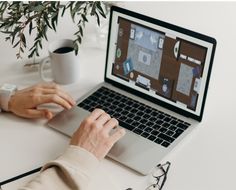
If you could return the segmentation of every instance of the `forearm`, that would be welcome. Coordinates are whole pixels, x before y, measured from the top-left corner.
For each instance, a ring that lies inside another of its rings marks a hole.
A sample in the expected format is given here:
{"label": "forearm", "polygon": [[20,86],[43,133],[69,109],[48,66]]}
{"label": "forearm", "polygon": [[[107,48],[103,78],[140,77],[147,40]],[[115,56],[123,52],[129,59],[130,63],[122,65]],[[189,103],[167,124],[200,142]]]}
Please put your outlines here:
{"label": "forearm", "polygon": [[91,177],[94,173],[99,164],[99,162],[92,154],[81,148],[73,146],[70,146],[64,154],[56,160],[49,163],[44,166],[40,174],[34,179],[25,186],[18,190],[50,190],[48,189],[67,190],[71,189],[76,190],[83,190],[87,188],[89,181]]}

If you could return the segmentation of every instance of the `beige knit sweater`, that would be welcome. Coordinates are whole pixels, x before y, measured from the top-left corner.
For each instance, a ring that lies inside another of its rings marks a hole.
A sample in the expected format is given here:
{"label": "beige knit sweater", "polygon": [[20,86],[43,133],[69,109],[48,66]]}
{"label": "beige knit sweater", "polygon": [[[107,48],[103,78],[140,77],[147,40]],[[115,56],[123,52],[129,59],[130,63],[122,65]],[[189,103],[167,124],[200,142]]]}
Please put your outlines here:
{"label": "beige knit sweater", "polygon": [[18,190],[83,190],[88,188],[89,181],[100,162],[94,155],[82,148],[75,146],[69,146],[69,147],[64,154],[54,161],[52,161],[45,165],[38,176],[26,185]]}

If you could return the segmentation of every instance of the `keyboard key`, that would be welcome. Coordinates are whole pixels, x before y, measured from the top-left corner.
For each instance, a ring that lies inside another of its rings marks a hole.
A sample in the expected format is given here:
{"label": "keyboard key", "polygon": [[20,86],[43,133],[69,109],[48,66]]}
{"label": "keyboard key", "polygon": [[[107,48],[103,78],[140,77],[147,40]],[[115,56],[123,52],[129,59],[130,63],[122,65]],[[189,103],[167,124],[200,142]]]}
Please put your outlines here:
{"label": "keyboard key", "polygon": [[136,114],[139,116],[143,116],[145,113],[141,111],[138,111]]}
{"label": "keyboard key", "polygon": [[150,133],[144,132],[140,135],[143,136],[145,138],[146,138],[150,135],[148,134]]}
{"label": "keyboard key", "polygon": [[147,127],[143,130],[146,131],[148,133],[150,133],[153,129],[149,127]]}
{"label": "keyboard key", "polygon": [[[146,108],[146,106],[142,105],[140,105],[139,110],[140,110],[144,111]],[[145,110],[145,112],[146,112],[146,111]]]}
{"label": "keyboard key", "polygon": [[171,137],[174,133],[175,134],[176,133],[170,130],[169,130],[164,134],[166,134]]}
{"label": "keyboard key", "polygon": [[167,129],[163,127],[159,129],[160,132],[164,133],[168,130]]}
{"label": "keyboard key", "polygon": [[140,121],[141,119],[141,117],[139,116],[135,116],[133,119],[137,121]]}
{"label": "keyboard key", "polygon": [[144,113],[143,118],[148,119],[152,116],[149,116],[151,115],[145,114]]}
{"label": "keyboard key", "polygon": [[134,103],[133,106],[134,108],[138,108],[139,106],[139,104],[138,103]]}
{"label": "keyboard key", "polygon": [[124,121],[128,118],[127,117],[123,115],[119,117],[119,120]]}
{"label": "keyboard key", "polygon": [[159,125],[160,125],[164,122],[162,120],[158,119],[155,123]]}
{"label": "keyboard key", "polygon": [[180,128],[185,130],[186,128],[187,130],[188,126],[182,123],[178,123],[176,126]]}
{"label": "keyboard key", "polygon": [[130,113],[126,116],[130,118],[134,118],[136,116],[132,113]]}
{"label": "keyboard key", "polygon": [[155,117],[159,115],[158,112],[154,111],[150,114]]}
{"label": "keyboard key", "polygon": [[146,108],[145,112],[148,114],[150,114],[152,111],[152,109]]}
{"label": "keyboard key", "polygon": [[185,122],[184,123],[185,125],[190,126],[192,124]]}
{"label": "keyboard key", "polygon": [[94,101],[97,101],[98,99],[98,98],[92,95],[91,97],[90,95],[90,99]]}
{"label": "keyboard key", "polygon": [[90,106],[86,105],[83,107],[85,110],[89,110]]}
{"label": "keyboard key", "polygon": [[160,133],[156,130],[153,130],[151,133],[152,135],[156,136]]}
{"label": "keyboard key", "polygon": [[154,141],[156,138],[156,136],[152,135],[151,134],[148,138],[149,140]]}
{"label": "keyboard key", "polygon": [[132,109],[132,107],[128,105],[122,109],[128,110],[128,111]]}
{"label": "keyboard key", "polygon": [[166,117],[162,114],[161,114],[157,117],[161,119],[165,118]]}
{"label": "keyboard key", "polygon": [[178,122],[174,120],[173,119],[170,123],[174,125],[176,125]]}
{"label": "keyboard key", "polygon": [[145,124],[149,121],[146,119],[141,119],[139,122],[143,124]]}
{"label": "keyboard key", "polygon": [[117,107],[118,106],[112,105],[111,104],[110,109],[115,110]]}
{"label": "keyboard key", "polygon": [[167,147],[171,144],[165,141],[161,143],[162,146]]}
{"label": "keyboard key", "polygon": [[155,124],[152,128],[155,130],[157,130],[161,128],[162,126]]}
{"label": "keyboard key", "polygon": [[177,128],[175,132],[179,134],[182,134],[184,130],[178,129]]}
{"label": "keyboard key", "polygon": [[129,124],[130,124],[134,121],[131,119],[127,118],[125,122]]}
{"label": "keyboard key", "polygon": [[124,110],[120,113],[123,115],[127,115],[129,112],[125,110]]}
{"label": "keyboard key", "polygon": [[112,111],[109,111],[110,116],[113,117],[113,116],[115,113],[115,112],[111,110]]}
{"label": "keyboard key", "polygon": [[172,125],[168,128],[171,130],[174,131],[178,128],[176,126]]}
{"label": "keyboard key", "polygon": [[135,127],[137,127],[141,124],[139,122],[135,121],[134,120],[131,124]]}
{"label": "keyboard key", "polygon": [[119,103],[118,106],[122,108],[126,106],[124,103]]}
{"label": "keyboard key", "polygon": [[150,117],[149,120],[153,122],[156,122],[157,120],[157,118],[155,117]]}
{"label": "keyboard key", "polygon": [[119,121],[119,125],[131,131],[135,128],[134,126],[121,121]]}
{"label": "keyboard key", "polygon": [[133,109],[129,110],[130,113],[136,114],[139,110],[135,108],[131,108]]}
{"label": "keyboard key", "polygon": [[158,143],[156,144],[161,144],[163,141],[164,140],[158,137],[154,142]]}
{"label": "keyboard key", "polygon": [[83,102],[80,103],[76,106],[81,107],[83,108],[84,105],[85,107],[85,103]]}
{"label": "keyboard key", "polygon": [[146,127],[146,125],[141,124],[141,126],[140,124],[138,128],[142,130],[144,130]]}
{"label": "keyboard key", "polygon": [[166,116],[163,120],[167,122],[170,122],[171,120],[171,118],[167,117]]}
{"label": "keyboard key", "polygon": [[170,125],[170,124],[165,122],[161,125],[164,127],[168,128]]}
{"label": "keyboard key", "polygon": [[151,127],[155,125],[154,123],[149,121],[149,122],[146,123],[147,126]]}
{"label": "keyboard key", "polygon": [[118,118],[122,115],[121,114],[116,112],[113,116],[114,118]]}
{"label": "keyboard key", "polygon": [[117,112],[121,112],[123,109],[119,107],[114,110]]}
{"label": "keyboard key", "polygon": [[137,128],[136,128],[132,131],[137,134],[141,134],[143,131]]}
{"label": "keyboard key", "polygon": [[172,143],[175,139],[166,135],[162,133],[161,133],[157,136],[159,137],[170,143]]}

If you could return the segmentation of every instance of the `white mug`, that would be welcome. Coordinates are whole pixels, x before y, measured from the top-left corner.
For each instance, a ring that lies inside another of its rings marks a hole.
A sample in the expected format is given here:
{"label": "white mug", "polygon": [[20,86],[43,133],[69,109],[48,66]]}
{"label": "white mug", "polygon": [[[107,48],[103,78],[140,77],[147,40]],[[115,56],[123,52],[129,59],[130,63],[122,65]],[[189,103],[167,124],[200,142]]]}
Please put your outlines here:
{"label": "white mug", "polygon": [[[79,78],[79,62],[77,54],[76,56],[75,54],[73,46],[73,41],[68,39],[61,39],[63,40],[58,40],[53,42],[49,44],[49,57],[45,58],[40,64],[39,72],[40,74],[41,79],[47,82],[51,82],[53,81],[59,84],[69,84],[78,82]],[[47,63],[50,62],[51,66],[52,74],[52,78],[49,78],[45,77],[44,72],[44,67],[46,63]]]}

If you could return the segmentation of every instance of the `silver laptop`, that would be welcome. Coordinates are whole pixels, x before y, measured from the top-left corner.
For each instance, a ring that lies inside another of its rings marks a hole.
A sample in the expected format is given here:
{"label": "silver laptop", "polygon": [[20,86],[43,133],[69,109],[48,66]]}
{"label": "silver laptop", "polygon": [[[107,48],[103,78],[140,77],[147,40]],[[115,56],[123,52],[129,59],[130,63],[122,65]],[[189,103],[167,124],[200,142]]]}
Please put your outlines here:
{"label": "silver laptop", "polygon": [[83,119],[95,108],[102,108],[112,116],[118,119],[120,126],[126,128],[127,133],[120,141],[116,143],[107,156],[144,175],[148,174],[154,166],[158,164],[179,142],[195,128],[202,119],[216,44],[216,40],[211,37],[198,33],[152,18],[117,7],[112,7],[111,10],[108,40],[104,82],[93,89],[78,101],[78,105],[69,111],[64,111],[60,113],[49,122],[49,126],[69,136],[77,129]]}

